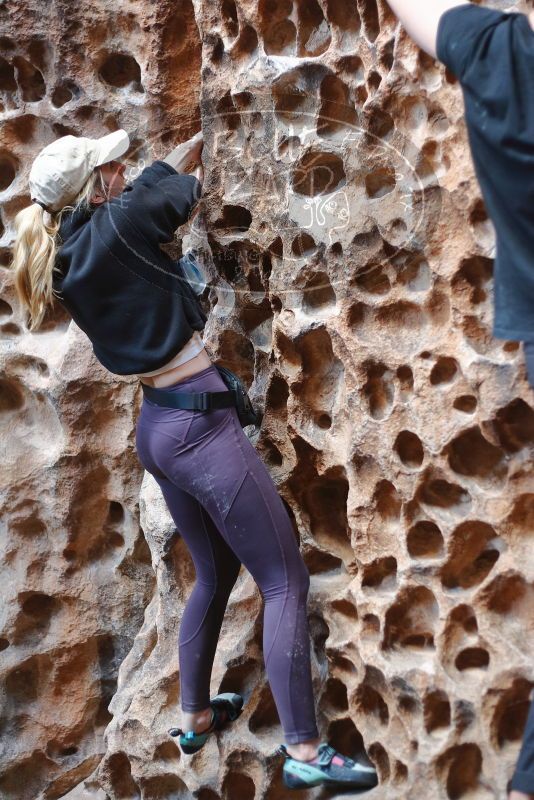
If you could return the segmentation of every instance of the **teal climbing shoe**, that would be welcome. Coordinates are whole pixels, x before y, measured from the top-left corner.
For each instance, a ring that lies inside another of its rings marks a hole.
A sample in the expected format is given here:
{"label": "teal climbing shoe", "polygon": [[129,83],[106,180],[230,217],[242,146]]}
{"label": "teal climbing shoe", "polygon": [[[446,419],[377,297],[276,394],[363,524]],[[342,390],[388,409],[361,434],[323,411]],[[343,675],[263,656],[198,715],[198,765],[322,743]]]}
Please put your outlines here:
{"label": "teal climbing shoe", "polygon": [[375,768],[371,766],[357,763],[339,753],[325,742],[319,745],[317,758],[312,761],[300,761],[291,757],[284,745],[279,746],[278,753],[284,756],[285,760],[283,767],[283,779],[285,786],[291,789],[304,789],[321,785],[361,789],[366,790],[374,788],[379,782]]}
{"label": "teal climbing shoe", "polygon": [[201,732],[188,731],[186,732],[179,728],[171,728],[168,733],[174,737],[179,736],[179,742],[181,750],[186,754],[193,754],[199,751],[205,744],[210,734],[217,730],[222,729],[228,722],[232,722],[238,718],[242,711],[243,703],[243,696],[233,693],[223,693],[218,695],[209,702],[212,710],[212,717],[211,722],[208,728]]}

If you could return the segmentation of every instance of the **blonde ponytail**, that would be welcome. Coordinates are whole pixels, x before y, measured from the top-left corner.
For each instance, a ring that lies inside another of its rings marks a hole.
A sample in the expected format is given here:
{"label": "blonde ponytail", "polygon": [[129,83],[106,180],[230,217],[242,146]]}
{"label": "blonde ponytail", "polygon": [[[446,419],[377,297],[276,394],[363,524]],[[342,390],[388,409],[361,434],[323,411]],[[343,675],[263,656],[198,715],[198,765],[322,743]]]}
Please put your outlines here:
{"label": "blonde ponytail", "polygon": [[31,331],[37,329],[42,322],[47,308],[53,301],[53,277],[58,247],[58,234],[62,217],[65,212],[84,207],[88,208],[95,189],[95,184],[98,178],[103,183],[101,172],[97,168],[91,175],[80,192],[71,205],[67,205],[57,212],[46,212],[37,202],[20,211],[15,218],[15,227],[16,235],[13,247],[13,256],[11,265],[15,272],[15,287],[19,300],[28,313],[28,326]]}

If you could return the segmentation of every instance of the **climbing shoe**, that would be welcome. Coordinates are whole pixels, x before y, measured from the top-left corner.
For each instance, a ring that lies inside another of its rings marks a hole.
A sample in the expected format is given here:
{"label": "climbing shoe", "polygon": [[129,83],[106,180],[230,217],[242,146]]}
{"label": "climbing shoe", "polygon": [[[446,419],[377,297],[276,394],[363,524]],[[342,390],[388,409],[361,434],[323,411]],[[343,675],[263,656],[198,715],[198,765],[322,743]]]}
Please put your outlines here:
{"label": "climbing shoe", "polygon": [[173,728],[169,729],[169,734],[174,737],[179,736],[179,743],[182,751],[186,754],[193,754],[199,751],[203,747],[207,740],[209,735],[215,731],[222,729],[228,722],[232,722],[238,718],[241,713],[243,705],[243,699],[241,695],[233,693],[223,693],[218,695],[210,701],[210,706],[212,710],[212,719],[208,728],[200,732],[189,731],[185,732],[179,728]]}
{"label": "climbing shoe", "polygon": [[299,761],[290,756],[285,746],[281,745],[278,750],[279,754],[284,756],[285,760],[283,767],[283,779],[285,786],[291,789],[303,789],[321,785],[351,788],[370,789],[375,787],[379,783],[375,767],[357,763],[339,753],[325,742],[319,745],[317,757],[310,761]]}

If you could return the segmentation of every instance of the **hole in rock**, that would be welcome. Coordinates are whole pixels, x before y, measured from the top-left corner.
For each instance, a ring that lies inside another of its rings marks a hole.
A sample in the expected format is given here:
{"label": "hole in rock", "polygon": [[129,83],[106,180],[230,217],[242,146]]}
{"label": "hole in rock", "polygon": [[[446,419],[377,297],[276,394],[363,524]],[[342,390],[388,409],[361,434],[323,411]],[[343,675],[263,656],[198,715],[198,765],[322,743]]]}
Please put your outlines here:
{"label": "hole in rock", "polygon": [[471,503],[471,499],[469,493],[459,485],[450,483],[443,479],[430,479],[423,484],[419,490],[419,497],[422,502],[430,506],[446,509],[455,510],[462,514],[466,513],[467,509]]}
{"label": "hole in rock", "polygon": [[327,15],[330,21],[339,27],[344,31],[348,31],[356,33],[360,30],[361,23],[356,0],[327,0],[326,6],[327,10]]}
{"label": "hole in rock", "polygon": [[362,635],[371,636],[377,636],[380,632],[380,621],[379,617],[373,614],[365,614],[362,620]]}
{"label": "hole in rock", "polygon": [[522,739],[530,706],[530,695],[532,683],[523,678],[515,678],[510,687],[503,691],[495,708],[491,724],[491,735],[493,740],[499,748],[503,748],[508,742],[516,742]]}
{"label": "hole in rock", "polygon": [[323,545],[325,549],[338,557],[342,557],[347,550],[350,540],[350,533],[348,525],[347,514],[348,481],[342,468],[333,468],[323,475],[309,478],[305,486],[301,487],[299,494],[303,509],[307,514],[310,521],[311,532],[319,545]]}
{"label": "hole in rock", "polygon": [[212,62],[217,64],[221,61],[225,51],[224,44],[221,38],[218,34],[213,34],[211,38],[211,55],[210,57]]}
{"label": "hole in rock", "polygon": [[356,667],[350,659],[343,656],[335,650],[329,650],[328,656],[331,668],[334,673],[339,672],[343,673],[345,676],[354,675],[357,671]]}
{"label": "hole in rock", "polygon": [[180,760],[181,754],[178,745],[171,741],[167,742],[163,742],[156,747],[154,751],[154,760],[170,761],[172,762]]}
{"label": "hole in rock", "polygon": [[[43,785],[49,790],[51,786],[55,786],[56,782],[50,777],[56,775],[59,765],[48,758],[42,750],[34,749],[29,755],[19,754],[17,760],[13,759],[4,766],[0,778],[0,797],[4,800],[17,800],[21,798],[32,798],[43,797],[42,791]],[[50,794],[50,797],[57,797],[57,794]],[[0,6],[0,12],[6,7]]]}
{"label": "hole in rock", "polygon": [[390,193],[396,187],[396,181],[395,170],[392,168],[384,167],[367,174],[365,181],[367,194],[370,199],[380,198]]}
{"label": "hole in rock", "polygon": [[254,376],[254,347],[248,338],[234,331],[227,329],[221,335],[219,341],[219,349],[220,357],[218,361],[219,364],[228,368],[238,374],[241,379],[247,387],[251,386]]}
{"label": "hole in rock", "polygon": [[56,329],[65,329],[71,324],[71,318],[67,311],[59,302],[55,301],[54,303],[48,306],[44,316],[43,321],[40,326],[37,333],[44,333]]}
{"label": "hole in rock", "polygon": [[480,478],[495,477],[501,477],[504,467],[501,463],[503,459],[503,453],[500,448],[490,443],[482,434],[478,426],[474,426],[460,434],[447,445],[444,452],[448,455],[448,463],[452,470],[461,475]]}
{"label": "hole in rock", "polygon": [[379,307],[376,311],[376,321],[379,326],[389,328],[391,336],[403,335],[401,328],[412,332],[420,330],[425,326],[425,317],[423,309],[419,305],[406,301],[402,300],[388,305]]}
{"label": "hole in rock", "polygon": [[301,364],[302,368],[298,381],[294,382],[292,386],[293,393],[299,398],[305,412],[316,422],[322,417],[321,426],[328,423],[324,415],[330,416],[338,394],[342,388],[344,380],[344,364],[334,355],[331,339],[327,329],[322,326],[312,328],[295,340],[294,344],[297,358],[292,358],[290,353],[286,353],[290,360]]}
{"label": "hole in rock", "polygon": [[375,419],[383,419],[389,412],[393,403],[394,395],[393,373],[383,364],[379,363],[367,363],[363,365],[366,367],[367,381],[363,387],[363,393],[367,397],[371,416]]}
{"label": "hole in rock", "polygon": [[348,711],[348,704],[347,689],[344,683],[338,679],[330,677],[327,681],[321,700],[321,704],[324,706],[328,706],[336,711]]}
{"label": "hole in rock", "polygon": [[407,535],[407,548],[410,555],[415,558],[434,558],[440,556],[443,552],[444,542],[443,537],[439,528],[434,522],[426,520],[421,520],[411,527]]}
{"label": "hole in rock", "polygon": [[534,443],[534,409],[522,399],[515,399],[505,407],[498,410],[494,423],[501,446],[509,453],[514,453],[531,444]]}
{"label": "hole in rock", "polygon": [[36,102],[42,99],[46,93],[46,85],[42,73],[34,66],[24,58],[17,56],[13,62],[16,69],[16,75],[17,81],[21,90],[22,98],[25,102]]}
{"label": "hole in rock", "polygon": [[452,533],[448,559],[441,571],[441,578],[443,586],[449,589],[461,588],[467,589],[477,585],[484,580],[498,559],[500,554],[499,550],[495,546],[491,546],[497,538],[495,531],[489,524],[476,520],[469,520],[460,524]]}
{"label": "hole in rock", "polygon": [[397,568],[397,560],[392,556],[377,559],[369,564],[362,567],[362,587],[389,589],[394,588],[396,584]]}
{"label": "hole in rock", "polygon": [[374,503],[377,511],[383,519],[399,519],[402,506],[402,501],[394,485],[390,482],[386,480],[382,480],[377,483],[373,498]]}
{"label": "hole in rock", "polygon": [[420,703],[418,697],[413,697],[413,691],[411,688],[406,692],[401,692],[397,699],[397,706],[400,711],[409,714],[420,713]]}
{"label": "hole in rock", "polygon": [[252,659],[248,659],[240,663],[229,665],[219,686],[218,693],[231,692],[237,692],[245,697],[249,697],[257,682],[258,668],[256,662]]}
{"label": "hole in rock", "polygon": [[458,371],[458,365],[455,359],[450,357],[440,357],[433,367],[430,376],[430,383],[433,385],[437,385],[445,383],[450,383],[456,375]]}
{"label": "hole in rock", "polygon": [[513,509],[507,519],[507,522],[513,529],[523,533],[530,533],[534,528],[534,493],[526,493],[518,496],[515,501]]}
{"label": "hole in rock", "polygon": [[274,467],[280,467],[283,463],[283,455],[275,444],[265,437],[262,443],[262,450],[264,458],[268,464]]}
{"label": "hole in rock", "polygon": [[250,776],[237,772],[230,772],[225,778],[223,784],[223,796],[224,800],[233,800],[238,797],[241,800],[254,800],[255,794],[255,787],[254,782]]}
{"label": "hole in rock", "polygon": [[273,241],[268,247],[268,251],[273,257],[281,259],[283,258],[283,242],[280,236],[277,236]]}
{"label": "hole in rock", "polygon": [[359,757],[363,763],[371,764],[365,754],[363,738],[350,718],[344,718],[331,722],[328,727],[328,740],[335,749],[350,757],[354,758]]}
{"label": "hole in rock", "polygon": [[295,55],[296,31],[294,23],[286,18],[291,14],[293,5],[291,0],[282,0],[278,2],[271,0],[260,0],[258,7],[258,14],[263,35],[264,47],[266,54]]}
{"label": "hole in rock", "polygon": [[259,699],[255,709],[252,714],[249,720],[249,730],[254,733],[265,732],[265,729],[271,730],[279,724],[279,719],[270,688],[268,686],[264,686],[261,691]]}
{"label": "hole in rock", "polygon": [[369,41],[374,42],[380,33],[380,25],[377,4],[376,0],[366,0],[365,5],[359,7],[365,35]]}
{"label": "hole in rock", "polygon": [[376,92],[379,88],[381,84],[382,80],[381,74],[374,70],[370,72],[368,79],[368,84],[371,90],[372,94]]}
{"label": "hole in rock", "polygon": [[218,229],[227,229],[239,231],[245,231],[249,229],[252,222],[252,213],[247,209],[238,205],[223,205],[222,214],[214,223],[214,227]]}
{"label": "hole in rock", "polygon": [[380,782],[387,782],[390,777],[390,766],[389,757],[384,747],[378,742],[373,742],[369,747],[369,754],[373,761],[379,774]]}
{"label": "hole in rock", "polygon": [[484,648],[478,647],[471,647],[463,650],[458,654],[455,660],[455,665],[459,672],[472,669],[487,669],[490,659],[489,654]]}
{"label": "hole in rock", "polygon": [[461,411],[468,414],[472,414],[476,410],[478,402],[476,397],[473,395],[462,395],[454,400],[453,407],[457,410]]}
{"label": "hole in rock", "polygon": [[387,294],[391,288],[391,283],[383,264],[369,264],[355,275],[354,282],[358,287],[370,294],[376,294],[380,295]]}
{"label": "hole in rock", "polygon": [[397,370],[396,374],[399,381],[401,385],[401,390],[404,392],[412,392],[414,387],[414,381],[412,369],[406,365],[401,365]]}
{"label": "hole in rock", "polygon": [[397,646],[406,648],[425,649],[434,649],[434,630],[439,618],[439,608],[433,593],[424,586],[405,588],[399,595],[398,599],[386,612],[384,632],[383,649],[390,649]]}
{"label": "hole in rock", "polygon": [[435,690],[428,693],[424,699],[424,720],[425,728],[428,733],[444,728],[448,728],[451,723],[451,706],[446,692],[442,690]]}
{"label": "hole in rock", "polygon": [[412,432],[406,430],[400,432],[397,437],[394,445],[394,449],[399,457],[404,466],[414,468],[420,467],[424,459],[424,451],[422,443],[418,436]]}
{"label": "hole in rock", "polygon": [[302,306],[304,311],[311,313],[321,308],[329,307],[335,305],[336,301],[336,296],[327,274],[322,272],[313,275],[307,282],[303,290]]}
{"label": "hole in rock", "polygon": [[483,222],[488,219],[488,215],[483,200],[480,198],[475,201],[475,202],[469,214],[469,219],[470,223],[474,225],[478,223]]}
{"label": "hole in rock", "polygon": [[348,617],[356,621],[358,619],[358,615],[357,610],[354,604],[348,600],[341,598],[343,599],[333,600],[331,603],[331,608],[335,611]]}
{"label": "hole in rock", "polygon": [[11,306],[8,302],[1,299],[0,300],[0,317],[5,316],[11,316],[13,312],[13,310]]}
{"label": "hole in rock", "polygon": [[451,624],[449,628],[454,629],[454,627],[459,626],[468,634],[476,634],[478,631],[478,625],[474,611],[470,605],[462,604],[452,610],[450,614],[450,620]]}
{"label": "hole in rock", "polygon": [[298,194],[310,197],[333,192],[340,186],[346,184],[346,178],[342,159],[336,154],[324,152],[309,151],[297,162],[291,178],[293,190]]}
{"label": "hole in rock", "polygon": [[241,117],[236,108],[233,97],[230,91],[227,91],[218,102],[216,108],[216,112],[221,118],[221,122],[230,130],[236,130],[240,128],[241,124]]}
{"label": "hole in rock", "polygon": [[316,658],[320,664],[325,664],[325,643],[329,635],[329,629],[327,624],[323,618],[317,613],[313,613],[309,615],[309,624],[310,634]]}
{"label": "hole in rock", "polygon": [[235,38],[239,31],[238,14],[234,0],[222,0],[221,7],[221,15],[223,23],[230,38]]}
{"label": "hole in rock", "polygon": [[0,153],[0,191],[3,191],[8,188],[15,179],[18,165],[18,162],[8,153],[4,151]]}
{"label": "hole in rock", "polygon": [[22,600],[21,607],[23,612],[34,620],[36,624],[42,626],[48,624],[52,615],[59,609],[60,603],[58,599],[52,596],[47,595],[43,593],[36,592],[31,594],[23,599],[21,595],[18,600]]}
{"label": "hole in rock", "polygon": [[204,787],[195,792],[194,796],[196,800],[221,800],[221,799],[218,793],[208,787]]}
{"label": "hole in rock", "polygon": [[38,507],[30,501],[24,501],[13,509],[13,517],[10,523],[9,528],[10,532],[31,537],[41,535],[46,532],[46,527],[39,515]]}
{"label": "hole in rock", "polygon": [[8,694],[12,696],[14,700],[21,704],[31,703],[39,697],[40,693],[41,687],[49,678],[52,667],[52,661],[49,655],[41,654],[35,654],[19,664],[9,671],[5,679],[5,684]]}
{"label": "hole in rock", "polygon": [[9,640],[3,637],[0,637],[0,652],[8,648],[10,644]]}
{"label": "hole in rock", "polygon": [[366,716],[374,717],[379,721],[381,725],[387,725],[389,721],[389,711],[386,703],[380,693],[367,684],[363,684],[358,687],[355,698],[356,707]]}
{"label": "hole in rock", "polygon": [[478,745],[471,743],[453,746],[439,757],[437,763],[437,769],[446,785],[446,789],[449,800],[457,800],[467,794],[474,793],[479,785],[479,780],[482,764],[482,755]]}
{"label": "hole in rock", "polygon": [[295,256],[300,257],[310,255],[317,247],[313,237],[305,232],[301,232],[292,242],[292,252]]}
{"label": "hole in rock", "polygon": [[77,85],[70,81],[65,81],[65,82],[58,84],[53,91],[51,99],[52,103],[56,107],[61,107],[71,100],[74,97],[79,95],[80,91]]}
{"label": "hole in rock", "polygon": [[[394,120],[388,113],[377,107],[367,109],[364,113],[366,114],[368,130],[372,137],[367,137],[373,145],[377,139],[387,138],[388,134],[394,130]],[[365,95],[363,102],[368,98]]]}
{"label": "hole in rock", "polygon": [[267,392],[267,400],[266,404],[268,408],[274,412],[286,411],[288,396],[289,398],[289,388],[284,378],[277,374],[274,374],[269,385]]}
{"label": "hole in rock", "polygon": [[356,125],[358,121],[358,116],[350,97],[349,87],[339,78],[333,75],[327,75],[322,81],[320,89],[321,104],[318,116],[317,129],[318,135],[325,137]]}
{"label": "hole in rock", "polygon": [[24,397],[20,385],[11,380],[2,378],[0,381],[0,414],[16,411],[24,406]]}
{"label": "hole in rock", "polygon": [[103,62],[99,70],[99,75],[104,82],[114,87],[120,88],[133,84],[136,91],[143,91],[141,83],[141,72],[139,64],[131,54],[118,52],[109,54]]}
{"label": "hole in rock", "polygon": [[59,744],[56,740],[52,742],[48,742],[46,749],[46,753],[52,758],[64,758],[69,756],[74,755],[78,752],[79,748],[75,745],[67,746]]}
{"label": "hole in rock", "polygon": [[20,330],[19,326],[12,322],[8,322],[1,326],[1,331],[5,334],[11,336],[15,336],[19,334]]}
{"label": "hole in rock", "polygon": [[408,767],[397,759],[394,763],[394,767],[393,782],[396,784],[401,783],[406,781],[408,777]]}
{"label": "hole in rock", "polygon": [[186,800],[190,795],[188,788],[184,783],[177,775],[170,773],[164,773],[153,777],[142,779],[142,796],[143,800]]}
{"label": "hole in rock", "polygon": [[464,295],[469,303],[476,305],[484,301],[487,296],[487,287],[493,275],[493,260],[480,256],[473,256],[463,261],[458,271],[452,280],[451,286],[454,292],[459,295]]}
{"label": "hole in rock", "polygon": [[117,501],[110,501],[109,506],[107,521],[108,524],[112,525],[116,525],[124,520],[124,508],[122,504]]}
{"label": "hole in rock", "polygon": [[15,71],[13,66],[6,60],[0,56],[0,91],[3,91],[12,93],[17,91],[17,84],[15,78]]}
{"label": "hole in rock", "polygon": [[112,754],[104,765],[104,769],[108,776],[117,800],[140,800],[141,795],[131,773],[131,765],[126,753],[119,751]]}
{"label": "hole in rock", "polygon": [[422,292],[428,290],[432,284],[432,274],[428,263],[422,255],[417,254],[408,257],[400,267],[397,267],[397,278],[398,282],[409,290],[415,292]]}
{"label": "hole in rock", "polygon": [[496,576],[493,580],[483,591],[480,597],[481,600],[489,611],[499,614],[509,614],[514,610],[515,606],[521,604],[529,592],[534,595],[534,590],[529,588],[524,578],[517,573],[510,572]]}
{"label": "hole in rock", "polygon": [[303,552],[303,555],[305,563],[311,575],[323,573],[338,570],[342,567],[343,563],[341,559],[326,552],[315,548],[309,548]]}
{"label": "hole in rock", "polygon": [[299,56],[304,56],[315,57],[320,55],[328,49],[331,39],[329,26],[324,17],[320,4],[315,0],[297,0],[299,19],[298,32]]}

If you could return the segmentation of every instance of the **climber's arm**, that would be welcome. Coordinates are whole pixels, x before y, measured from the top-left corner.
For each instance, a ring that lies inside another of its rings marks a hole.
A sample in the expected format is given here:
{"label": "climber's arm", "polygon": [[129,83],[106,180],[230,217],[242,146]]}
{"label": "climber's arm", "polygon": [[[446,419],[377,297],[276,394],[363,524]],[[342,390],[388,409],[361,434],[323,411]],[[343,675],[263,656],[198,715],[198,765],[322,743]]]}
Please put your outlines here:
{"label": "climber's arm", "polygon": [[183,172],[191,162],[197,164],[200,160],[200,156],[202,151],[203,141],[202,132],[199,132],[190,139],[180,144],[169,153],[163,160],[174,168],[178,172]]}
{"label": "climber's arm", "polygon": [[442,14],[452,8],[463,5],[467,5],[466,0],[387,0],[390,6],[408,33],[420,47],[432,56],[436,58],[437,35],[439,22]]}

